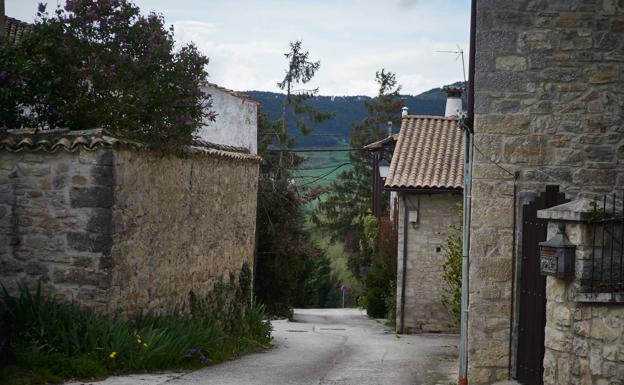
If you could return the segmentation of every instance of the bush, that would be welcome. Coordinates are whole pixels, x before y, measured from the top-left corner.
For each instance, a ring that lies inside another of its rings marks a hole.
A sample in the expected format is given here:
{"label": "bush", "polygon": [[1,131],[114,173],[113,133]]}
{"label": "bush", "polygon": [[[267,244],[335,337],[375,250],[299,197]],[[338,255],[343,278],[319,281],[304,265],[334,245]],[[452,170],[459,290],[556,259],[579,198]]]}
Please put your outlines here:
{"label": "bush", "polygon": [[443,279],[446,284],[440,296],[441,303],[452,312],[456,324],[460,322],[461,308],[461,289],[462,283],[461,279],[462,265],[462,227],[454,225],[450,227],[446,237],[445,245],[443,246],[445,254],[444,256],[445,260],[443,266]]}
{"label": "bush", "polygon": [[[190,368],[224,360],[269,343],[271,338],[271,325],[266,319],[264,307],[252,300],[245,279],[251,274],[245,265],[236,286],[234,279],[222,286],[235,290],[221,291],[219,295],[228,296],[224,301],[226,312],[217,318],[211,310],[215,296],[208,297],[212,300],[194,298],[191,314],[147,315],[128,320],[113,316],[102,315],[67,302],[59,303],[42,295],[40,287],[33,294],[24,286],[20,286],[19,297],[11,296],[5,289],[1,307],[6,311],[13,334],[10,337],[10,365],[34,371],[30,376],[40,378],[39,382],[70,378],[87,378],[100,377],[112,373],[121,373],[160,369]],[[4,380],[0,371],[0,383]]]}
{"label": "bush", "polygon": [[49,128],[66,127],[73,130],[103,128],[118,136],[144,142],[158,149],[166,150],[189,144],[204,119],[214,119],[209,96],[203,94],[199,86],[208,78],[204,67],[209,61],[191,43],[174,51],[173,28],[166,29],[163,16],[155,13],[142,15],[138,7],[126,0],[67,0],[63,8],[58,7],[52,16],[47,13],[44,5],[40,5],[33,29],[13,44],[4,44],[0,51],[0,125],[11,128],[28,127]]}

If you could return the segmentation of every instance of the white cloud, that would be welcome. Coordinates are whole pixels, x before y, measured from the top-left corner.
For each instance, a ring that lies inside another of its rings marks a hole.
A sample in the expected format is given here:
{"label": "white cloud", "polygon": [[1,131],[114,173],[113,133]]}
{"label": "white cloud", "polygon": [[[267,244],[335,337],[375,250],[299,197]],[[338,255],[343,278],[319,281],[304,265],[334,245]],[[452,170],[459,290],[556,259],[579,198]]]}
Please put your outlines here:
{"label": "white cloud", "polygon": [[[318,86],[322,94],[333,95],[376,94],[375,71],[383,68],[396,73],[405,93],[415,93],[462,79],[461,63],[451,54],[435,53],[439,50],[455,50],[458,43],[468,52],[469,0],[439,0],[434,2],[417,0],[396,0],[385,2],[365,0],[319,0],[313,1],[253,0],[214,0],[210,2],[199,0],[178,0],[174,2],[159,0],[133,0],[145,11],[153,9],[163,14],[167,22],[174,25],[176,40],[182,43],[192,41],[211,59],[208,68],[211,81],[232,89],[278,91],[276,84],[283,76],[286,63],[283,54],[288,48],[288,41],[302,39],[313,60],[321,60],[321,68],[310,87]],[[6,14],[26,20],[25,9],[33,14],[39,0],[8,0]]]}

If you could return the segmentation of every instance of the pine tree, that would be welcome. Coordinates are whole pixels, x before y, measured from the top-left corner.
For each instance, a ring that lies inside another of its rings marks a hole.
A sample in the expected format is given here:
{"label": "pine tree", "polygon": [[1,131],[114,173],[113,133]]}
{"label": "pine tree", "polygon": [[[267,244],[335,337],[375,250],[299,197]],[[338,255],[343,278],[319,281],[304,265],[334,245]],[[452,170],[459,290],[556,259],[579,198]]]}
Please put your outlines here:
{"label": "pine tree", "polygon": [[[363,151],[354,151],[349,154],[349,158],[352,168],[339,174],[335,182],[330,185],[328,198],[319,205],[319,213],[314,219],[318,226],[329,233],[334,241],[340,241],[345,243],[345,250],[352,252],[359,251],[363,219],[372,212],[372,158],[369,152]],[[368,115],[364,120],[354,125],[350,138],[350,147],[355,148],[361,148],[368,144],[386,137],[388,122],[398,123],[402,104],[400,93],[401,87],[397,82],[395,74],[382,69],[376,72],[375,79],[379,87],[378,95],[370,101],[366,101],[365,105]]]}
{"label": "pine tree", "polygon": [[[284,80],[277,86],[286,91],[282,114],[277,121],[271,122],[266,115],[259,114],[259,148],[263,153],[262,173],[260,178],[257,214],[258,252],[256,261],[255,292],[259,299],[266,305],[269,312],[276,315],[289,316],[292,308],[298,298],[298,291],[303,289],[303,275],[307,261],[319,257],[320,251],[311,244],[305,233],[302,206],[308,202],[315,196],[316,192],[305,188],[298,187],[291,182],[292,171],[303,162],[303,158],[294,153],[282,151],[293,147],[295,139],[290,135],[287,120],[288,113],[296,116],[296,127],[304,135],[310,132],[308,124],[328,119],[332,115],[323,113],[309,106],[305,101],[318,93],[318,88],[307,90],[295,89],[299,85],[306,84],[312,79],[320,67],[320,62],[309,61],[309,51],[303,51],[301,41],[290,43],[290,51],[284,55],[289,61]],[[280,152],[270,151],[276,147]]]}

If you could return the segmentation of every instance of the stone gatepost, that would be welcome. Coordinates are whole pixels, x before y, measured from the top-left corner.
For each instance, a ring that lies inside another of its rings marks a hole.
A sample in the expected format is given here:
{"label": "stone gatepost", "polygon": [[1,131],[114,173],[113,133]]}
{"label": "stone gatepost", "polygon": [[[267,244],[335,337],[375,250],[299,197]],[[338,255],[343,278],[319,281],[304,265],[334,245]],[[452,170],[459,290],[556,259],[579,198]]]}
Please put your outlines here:
{"label": "stone gatepost", "polygon": [[576,245],[574,275],[567,277],[548,276],[546,294],[547,300],[545,336],[544,377],[544,385],[560,385],[569,384],[588,385],[592,384],[611,385],[624,384],[624,293],[599,293],[589,285],[592,275],[592,257],[595,249],[593,229],[590,222],[596,211],[594,201],[585,198],[575,201],[551,208],[538,211],[538,217],[548,220],[548,234],[547,239],[551,239],[562,230],[572,244]]}

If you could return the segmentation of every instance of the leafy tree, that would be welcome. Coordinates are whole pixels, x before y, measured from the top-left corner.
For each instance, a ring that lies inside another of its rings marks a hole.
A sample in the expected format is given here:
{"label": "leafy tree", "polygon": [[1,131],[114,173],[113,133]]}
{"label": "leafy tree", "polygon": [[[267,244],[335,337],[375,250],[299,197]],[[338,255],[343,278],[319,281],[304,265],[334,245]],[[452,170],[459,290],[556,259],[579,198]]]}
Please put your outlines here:
{"label": "leafy tree", "polygon": [[209,60],[191,44],[174,49],[173,28],[166,29],[163,16],[155,13],[142,15],[138,7],[126,0],[67,0],[64,7],[58,7],[51,16],[40,4],[33,29],[17,42],[3,45],[0,51],[0,123],[9,127],[69,128],[73,130],[103,128],[116,135],[145,142],[165,150],[189,143],[205,119],[214,120],[209,96],[202,93],[200,86],[207,78],[206,66]]}
{"label": "leafy tree", "polygon": [[[305,221],[302,210],[303,206],[317,195],[320,191],[304,187],[298,187],[292,181],[292,170],[303,162],[303,158],[292,152],[284,151],[292,147],[294,140],[289,135],[285,117],[288,112],[295,114],[298,130],[307,133],[307,120],[318,121],[330,117],[310,107],[305,101],[319,90],[302,91],[292,88],[299,84],[304,84],[310,81],[320,66],[320,62],[309,62],[309,51],[302,52],[302,42],[290,43],[290,52],[284,55],[289,61],[285,79],[277,85],[286,91],[283,114],[277,121],[272,122],[262,113],[259,118],[259,148],[263,153],[262,173],[259,184],[258,211],[258,252],[255,282],[255,291],[260,300],[267,305],[268,311],[273,314],[289,316],[304,287],[305,271],[307,261],[322,257],[319,250],[315,248],[308,238],[304,228]],[[277,145],[279,152],[271,151]]]}
{"label": "leafy tree", "polygon": [[340,285],[336,277],[332,274],[331,263],[330,259],[326,255],[320,254],[315,260],[309,260],[310,267],[304,283],[302,305],[311,308],[332,308],[339,307],[341,302]]}

